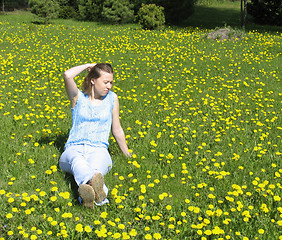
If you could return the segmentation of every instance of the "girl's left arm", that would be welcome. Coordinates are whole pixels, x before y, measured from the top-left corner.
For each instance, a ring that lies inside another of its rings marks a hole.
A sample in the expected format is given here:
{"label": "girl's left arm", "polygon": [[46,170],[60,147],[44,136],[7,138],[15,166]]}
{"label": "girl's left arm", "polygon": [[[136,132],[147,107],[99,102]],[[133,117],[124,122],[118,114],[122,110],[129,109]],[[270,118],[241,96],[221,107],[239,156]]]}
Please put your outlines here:
{"label": "girl's left arm", "polygon": [[119,112],[119,101],[117,96],[115,93],[114,106],[112,112],[112,133],[118,144],[121,150],[126,157],[130,157],[131,155],[128,149],[127,143],[126,142],[125,135],[120,123]]}

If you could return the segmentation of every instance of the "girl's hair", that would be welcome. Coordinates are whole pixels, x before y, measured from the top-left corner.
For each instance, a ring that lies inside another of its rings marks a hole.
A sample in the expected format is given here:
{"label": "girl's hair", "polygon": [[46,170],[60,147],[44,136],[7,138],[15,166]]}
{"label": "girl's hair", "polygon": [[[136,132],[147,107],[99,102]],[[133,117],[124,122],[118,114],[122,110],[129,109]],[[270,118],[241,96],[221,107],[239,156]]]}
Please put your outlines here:
{"label": "girl's hair", "polygon": [[107,63],[98,63],[93,67],[91,69],[85,78],[83,83],[82,84],[82,90],[85,94],[89,94],[91,89],[91,79],[98,79],[101,75],[101,71],[113,74],[113,69],[111,65]]}

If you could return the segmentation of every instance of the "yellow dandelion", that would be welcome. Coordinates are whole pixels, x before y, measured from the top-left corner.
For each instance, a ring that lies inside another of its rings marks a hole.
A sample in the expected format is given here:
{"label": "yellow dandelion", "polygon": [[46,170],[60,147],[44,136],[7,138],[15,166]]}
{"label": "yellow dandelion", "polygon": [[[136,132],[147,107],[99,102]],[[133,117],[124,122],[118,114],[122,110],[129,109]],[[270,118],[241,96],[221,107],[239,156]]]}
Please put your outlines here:
{"label": "yellow dandelion", "polygon": [[52,196],[51,198],[50,196],[50,200],[53,202],[54,202],[58,199],[57,198],[56,196]]}
{"label": "yellow dandelion", "polygon": [[88,233],[89,233],[93,230],[92,229],[89,225],[87,226],[85,226],[84,231]]}
{"label": "yellow dandelion", "polygon": [[206,235],[210,236],[212,233],[212,231],[211,230],[207,230],[203,233]]}
{"label": "yellow dandelion", "polygon": [[120,233],[116,233],[112,235],[112,238],[117,239],[121,237],[121,234]]}
{"label": "yellow dandelion", "polygon": [[275,196],[273,197],[274,201],[280,201],[281,199],[281,197],[279,196]]}
{"label": "yellow dandelion", "polygon": [[13,218],[13,215],[11,213],[7,213],[9,214],[6,214],[6,218],[9,219]]}
{"label": "yellow dandelion", "polygon": [[77,224],[75,228],[76,231],[79,232],[83,232],[83,228],[82,224]]}
{"label": "yellow dandelion", "polygon": [[167,205],[166,208],[167,210],[171,210],[172,209],[171,205]]}
{"label": "yellow dandelion", "polygon": [[145,237],[146,240],[151,240],[152,239],[152,235],[150,234],[146,234]]}
{"label": "yellow dandelion", "polygon": [[101,218],[105,219],[106,218],[107,218],[108,213],[107,212],[103,212],[100,214]]}
{"label": "yellow dandelion", "polygon": [[129,233],[130,236],[135,237],[137,235],[137,231],[134,229],[132,229]]}

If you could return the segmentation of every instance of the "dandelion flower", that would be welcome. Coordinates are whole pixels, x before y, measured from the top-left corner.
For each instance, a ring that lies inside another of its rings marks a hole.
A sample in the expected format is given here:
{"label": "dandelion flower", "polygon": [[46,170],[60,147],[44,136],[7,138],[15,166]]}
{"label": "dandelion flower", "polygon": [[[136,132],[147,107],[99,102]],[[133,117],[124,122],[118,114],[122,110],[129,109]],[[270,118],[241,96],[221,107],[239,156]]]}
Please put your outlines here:
{"label": "dandelion flower", "polygon": [[107,218],[108,213],[106,212],[102,212],[100,216],[102,217],[100,218],[105,218],[103,219]]}
{"label": "dandelion flower", "polygon": [[129,233],[130,236],[135,237],[137,234],[136,230],[134,229],[132,229]]}
{"label": "dandelion flower", "polygon": [[77,224],[75,228],[76,231],[79,232],[83,232],[83,228],[82,224]]}
{"label": "dandelion flower", "polygon": [[57,199],[57,197],[55,196],[53,196],[49,199],[53,202],[55,202]]}
{"label": "dandelion flower", "polygon": [[85,229],[84,227],[85,232],[90,233],[92,230],[93,229],[89,226],[85,226]]}
{"label": "dandelion flower", "polygon": [[10,213],[8,213],[6,216],[7,219],[10,219],[14,216]]}
{"label": "dandelion flower", "polygon": [[146,234],[145,237],[146,240],[151,240],[152,239],[152,235],[150,234]]}
{"label": "dandelion flower", "polygon": [[112,235],[112,238],[117,239],[121,237],[121,234],[120,233],[116,233]]}

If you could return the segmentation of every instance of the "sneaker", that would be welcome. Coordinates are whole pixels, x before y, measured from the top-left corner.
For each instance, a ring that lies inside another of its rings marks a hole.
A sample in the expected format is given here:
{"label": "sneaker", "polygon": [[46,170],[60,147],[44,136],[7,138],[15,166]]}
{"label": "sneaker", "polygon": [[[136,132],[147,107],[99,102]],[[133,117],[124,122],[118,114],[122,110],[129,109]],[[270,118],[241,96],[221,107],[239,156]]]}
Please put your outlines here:
{"label": "sneaker", "polygon": [[90,185],[91,185],[95,193],[95,201],[96,203],[100,203],[106,198],[106,194],[103,188],[104,184],[104,178],[102,174],[100,173],[96,173],[92,178],[90,181]]}
{"label": "sneaker", "polygon": [[86,207],[94,209],[95,193],[93,189],[90,185],[86,184],[81,184],[79,187],[78,192],[79,190],[79,195],[82,200],[82,204],[85,208]]}

